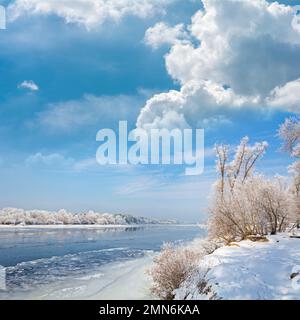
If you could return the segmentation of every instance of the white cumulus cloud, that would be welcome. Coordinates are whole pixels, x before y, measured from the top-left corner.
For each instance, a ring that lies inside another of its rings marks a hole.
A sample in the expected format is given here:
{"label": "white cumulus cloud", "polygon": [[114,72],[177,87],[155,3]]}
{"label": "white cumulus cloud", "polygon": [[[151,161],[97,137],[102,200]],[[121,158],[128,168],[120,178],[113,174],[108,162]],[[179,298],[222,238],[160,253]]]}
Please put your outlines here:
{"label": "white cumulus cloud", "polygon": [[284,85],[280,87],[276,87],[272,92],[270,96],[270,97],[267,98],[267,102],[270,106],[279,107],[283,107],[288,111],[298,113],[300,112],[300,79],[297,79],[297,80],[289,82]]}
{"label": "white cumulus cloud", "polygon": [[271,4],[264,0],[229,0],[225,1],[211,0],[203,0],[204,10],[195,14],[190,25],[191,35],[195,37],[199,44],[175,44],[165,60],[169,74],[175,79],[183,83],[192,80],[199,80],[208,79],[218,83],[230,85],[238,94],[268,94],[275,86],[284,84],[299,77],[300,32],[294,26],[293,22],[296,16],[296,10],[291,6],[287,6],[276,3]]}
{"label": "white cumulus cloud", "polygon": [[239,96],[235,94],[233,90],[209,81],[201,80],[203,81],[191,81],[183,85],[180,91],[172,90],[167,93],[158,94],[148,100],[145,106],[142,110],[137,121],[137,126],[147,129],[156,128],[186,128],[192,126],[202,126],[206,127],[219,122],[226,123],[230,121],[226,118],[227,112],[237,110],[245,106],[253,106],[257,104],[259,98],[255,96]]}
{"label": "white cumulus cloud", "polygon": [[[224,122],[229,111],[244,107],[279,108],[288,111],[300,112],[298,102],[300,98],[299,84],[300,74],[300,21],[297,7],[276,3],[271,3],[264,0],[203,0],[203,10],[199,10],[192,18],[190,25],[182,28],[190,33],[181,42],[179,37],[174,40],[175,34],[174,29],[170,28],[174,32],[164,33],[160,39],[158,33],[159,28],[155,25],[150,33],[153,39],[148,41],[155,46],[162,42],[168,42],[173,44],[165,59],[167,72],[177,82],[181,83],[181,90],[164,93],[155,96],[148,101],[142,110],[137,122],[137,126],[142,127],[162,126],[169,122],[172,126],[176,123],[181,126],[209,123]],[[164,38],[169,36],[169,41]],[[150,36],[146,34],[146,40]]]}
{"label": "white cumulus cloud", "polygon": [[171,27],[165,23],[163,22],[159,22],[154,26],[148,29],[147,30],[145,34],[145,43],[154,49],[156,49],[165,44],[173,45],[177,43],[181,43],[185,41],[188,37],[188,35],[184,28],[184,24],[179,24],[173,27]]}

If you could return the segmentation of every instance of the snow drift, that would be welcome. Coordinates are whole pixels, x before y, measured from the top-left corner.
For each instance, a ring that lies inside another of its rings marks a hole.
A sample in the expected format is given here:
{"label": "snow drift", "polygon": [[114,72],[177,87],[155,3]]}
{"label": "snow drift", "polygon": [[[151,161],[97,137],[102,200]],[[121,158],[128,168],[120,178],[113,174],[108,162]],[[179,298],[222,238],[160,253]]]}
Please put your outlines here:
{"label": "snow drift", "polygon": [[[219,299],[266,300],[284,300],[289,299],[296,300],[300,299],[300,239],[296,237],[292,238],[287,234],[280,234],[268,237],[269,242],[254,242],[247,240],[219,248],[214,253],[204,256],[197,269],[175,292],[175,299],[198,300]],[[200,290],[200,283],[205,283],[208,290]]]}

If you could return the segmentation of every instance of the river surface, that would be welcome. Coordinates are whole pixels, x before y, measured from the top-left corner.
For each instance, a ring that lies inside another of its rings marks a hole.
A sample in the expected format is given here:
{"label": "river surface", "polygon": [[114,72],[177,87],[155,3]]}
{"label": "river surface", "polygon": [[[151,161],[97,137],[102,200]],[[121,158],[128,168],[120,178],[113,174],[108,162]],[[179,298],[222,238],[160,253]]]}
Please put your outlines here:
{"label": "river surface", "polygon": [[[122,292],[130,299],[148,298],[146,291],[145,266],[150,265],[154,256],[166,242],[178,243],[187,242],[193,239],[205,236],[205,230],[194,225],[184,226],[174,225],[168,226],[158,225],[156,226],[105,227],[74,227],[70,228],[40,227],[26,228],[0,227],[0,280],[2,275],[2,285],[0,282],[0,299],[92,299],[127,298],[122,296]],[[5,291],[3,281],[5,275]]]}

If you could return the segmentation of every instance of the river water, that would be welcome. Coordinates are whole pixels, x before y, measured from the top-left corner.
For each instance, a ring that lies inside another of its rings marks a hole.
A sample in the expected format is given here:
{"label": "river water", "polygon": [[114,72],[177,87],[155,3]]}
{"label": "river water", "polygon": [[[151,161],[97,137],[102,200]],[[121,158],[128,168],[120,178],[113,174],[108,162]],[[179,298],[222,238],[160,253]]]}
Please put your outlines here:
{"label": "river water", "polygon": [[0,290],[0,299],[89,299],[130,298],[134,299],[149,298],[146,288],[145,266],[150,265],[154,256],[165,242],[179,243],[187,242],[193,239],[205,236],[205,231],[195,225],[182,226],[178,225],[159,225],[155,226],[103,227],[40,227],[0,227],[0,265],[5,268],[5,290]]}

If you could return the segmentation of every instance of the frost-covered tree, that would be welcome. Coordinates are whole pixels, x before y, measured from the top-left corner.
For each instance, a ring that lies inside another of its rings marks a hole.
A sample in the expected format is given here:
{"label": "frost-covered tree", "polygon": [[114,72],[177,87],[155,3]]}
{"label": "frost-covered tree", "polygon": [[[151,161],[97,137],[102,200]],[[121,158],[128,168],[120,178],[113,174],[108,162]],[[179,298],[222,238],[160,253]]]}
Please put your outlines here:
{"label": "frost-covered tree", "polygon": [[280,126],[279,131],[279,136],[282,138],[283,142],[283,149],[289,153],[292,157],[300,159],[300,117],[292,117],[287,119],[286,119],[284,123]]}
{"label": "frost-covered tree", "polygon": [[90,211],[82,213],[72,213],[63,209],[56,212],[40,210],[27,210],[12,208],[0,209],[0,224],[13,225],[113,225],[146,224],[169,224],[175,223],[175,221],[161,220],[142,217],[135,217],[131,215],[103,213],[98,213],[90,210]]}
{"label": "frost-covered tree", "polygon": [[216,145],[215,148],[217,157],[216,164],[216,169],[219,175],[219,179],[217,181],[215,185],[215,190],[217,195],[222,199],[222,198],[226,192],[234,193],[235,187],[239,184],[243,184],[252,174],[256,163],[264,154],[268,146],[267,142],[256,143],[252,146],[249,145],[249,137],[244,137],[236,149],[235,154],[231,162],[230,159],[230,146],[226,145]]}
{"label": "frost-covered tree", "polygon": [[293,184],[291,189],[294,196],[293,199],[294,208],[297,221],[297,227],[300,228],[300,117],[292,117],[287,119],[286,119],[284,123],[280,126],[279,131],[279,135],[283,141],[283,150],[289,153],[291,157],[295,159],[295,162],[289,167],[289,171],[290,171],[293,177]]}
{"label": "frost-covered tree", "polygon": [[264,235],[268,233],[274,234],[285,229],[288,223],[290,203],[289,198],[289,191],[287,186],[282,179],[278,178],[274,179],[268,179],[261,175],[256,174],[254,170],[256,162],[264,155],[268,145],[266,142],[257,143],[251,146],[249,144],[249,139],[246,137],[241,140],[239,145],[236,149],[232,160],[230,162],[230,146],[216,146],[217,162],[217,170],[219,177],[215,185],[213,203],[210,209],[211,216],[210,223],[210,235],[215,238],[220,238],[228,242],[244,239],[252,235]]}

